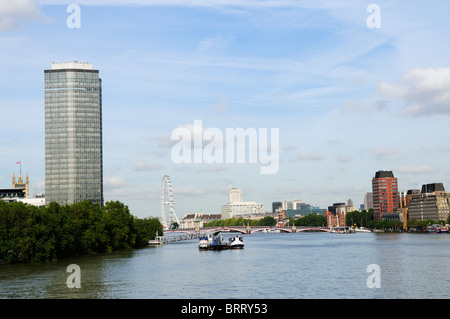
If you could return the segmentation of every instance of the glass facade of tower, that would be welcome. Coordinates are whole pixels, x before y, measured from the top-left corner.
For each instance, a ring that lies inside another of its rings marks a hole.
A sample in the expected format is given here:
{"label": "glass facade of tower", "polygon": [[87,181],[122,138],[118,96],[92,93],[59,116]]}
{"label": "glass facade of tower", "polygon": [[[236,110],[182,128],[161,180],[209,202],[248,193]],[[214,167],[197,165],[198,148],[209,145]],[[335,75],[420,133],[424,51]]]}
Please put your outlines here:
{"label": "glass facade of tower", "polygon": [[88,200],[103,205],[103,177],[102,144],[102,107],[101,80],[99,76],[99,71],[92,68],[92,64],[75,62],[71,63],[53,63],[51,69],[44,70],[45,80],[45,194],[47,203],[55,201],[62,205]]}

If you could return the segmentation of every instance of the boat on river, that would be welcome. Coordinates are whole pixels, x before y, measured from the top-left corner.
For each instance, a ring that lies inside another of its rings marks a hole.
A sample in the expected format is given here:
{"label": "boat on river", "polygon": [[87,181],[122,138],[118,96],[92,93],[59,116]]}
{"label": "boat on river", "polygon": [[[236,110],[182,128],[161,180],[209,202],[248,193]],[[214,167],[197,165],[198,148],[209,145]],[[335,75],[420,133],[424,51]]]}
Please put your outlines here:
{"label": "boat on river", "polygon": [[282,232],[278,229],[265,229],[260,232],[264,233],[278,233]]}
{"label": "boat on river", "polygon": [[354,229],[350,227],[351,228],[343,227],[335,227],[330,230],[330,233],[345,234],[351,234],[355,233],[355,231]]}
{"label": "boat on river", "polygon": [[230,249],[243,249],[244,247],[244,242],[242,236],[240,236],[230,237],[228,245]]}
{"label": "boat on river", "polygon": [[159,246],[163,245],[164,241],[164,237],[162,236],[156,236],[154,240],[150,240],[149,243],[150,246]]}
{"label": "boat on river", "polygon": [[236,249],[240,249],[244,248],[244,242],[242,236],[235,236],[230,238],[228,243],[224,241],[223,237],[217,232],[213,233],[207,233],[199,237],[199,242],[198,246],[199,250],[215,250]]}
{"label": "boat on river", "polygon": [[200,237],[199,238],[199,246],[198,246],[200,250],[207,250],[208,248],[208,237],[206,236],[202,236]]}
{"label": "boat on river", "polygon": [[229,247],[227,243],[223,241],[223,237],[221,235],[217,234],[210,233],[204,235],[199,238],[199,246],[198,246],[200,250],[221,250],[228,249]]}
{"label": "boat on river", "polygon": [[363,227],[359,227],[358,229],[358,227],[354,229],[355,232],[364,233],[370,233],[373,232],[369,229]]}
{"label": "boat on river", "polygon": [[428,228],[427,229],[427,232],[432,233],[446,233],[448,230],[448,228],[444,226],[437,224],[426,227]]}

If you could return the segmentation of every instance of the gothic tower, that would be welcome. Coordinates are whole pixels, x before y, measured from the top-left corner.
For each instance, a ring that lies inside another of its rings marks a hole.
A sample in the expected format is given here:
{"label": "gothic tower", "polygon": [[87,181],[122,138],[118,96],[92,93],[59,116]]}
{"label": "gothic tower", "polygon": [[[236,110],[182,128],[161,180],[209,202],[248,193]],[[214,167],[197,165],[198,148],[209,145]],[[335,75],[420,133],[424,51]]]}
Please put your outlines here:
{"label": "gothic tower", "polygon": [[15,175],[13,172],[12,179],[12,188],[15,189],[21,189],[25,190],[25,197],[28,198],[29,198],[29,179],[28,172],[26,176],[26,181],[24,182],[21,173],[20,175],[17,182],[16,183]]}

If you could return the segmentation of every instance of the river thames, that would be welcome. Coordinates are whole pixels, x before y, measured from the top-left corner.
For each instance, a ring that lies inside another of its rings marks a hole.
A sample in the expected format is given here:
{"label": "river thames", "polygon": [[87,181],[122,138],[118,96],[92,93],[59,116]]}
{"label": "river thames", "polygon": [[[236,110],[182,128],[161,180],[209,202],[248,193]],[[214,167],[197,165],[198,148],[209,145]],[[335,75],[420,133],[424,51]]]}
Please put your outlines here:
{"label": "river thames", "polygon": [[[409,299],[414,298],[433,299],[450,297],[450,234],[380,233],[335,234],[318,232],[312,233],[295,233],[258,234],[244,235],[245,248],[241,250],[199,251],[197,239],[167,244],[161,247],[152,247],[64,259],[59,261],[0,266],[0,299],[39,299],[44,298],[57,299],[78,298],[101,299],[302,299],[346,298],[367,299]],[[67,272],[67,267],[72,264],[79,265],[81,288],[69,288],[67,282],[71,273]],[[378,287],[371,279],[378,274]],[[370,265],[380,267],[373,273]],[[232,235],[224,233],[224,239]]]}

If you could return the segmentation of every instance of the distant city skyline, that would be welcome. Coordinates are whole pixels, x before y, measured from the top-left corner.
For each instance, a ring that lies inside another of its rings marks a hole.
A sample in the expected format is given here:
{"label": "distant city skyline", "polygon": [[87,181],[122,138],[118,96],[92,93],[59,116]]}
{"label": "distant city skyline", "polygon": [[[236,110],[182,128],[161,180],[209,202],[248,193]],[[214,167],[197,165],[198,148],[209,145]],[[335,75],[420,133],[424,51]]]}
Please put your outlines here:
{"label": "distant city skyline", "polygon": [[[123,0],[78,1],[80,24],[72,23],[70,1],[42,0],[25,0],[20,2],[2,2],[0,6],[0,129],[3,138],[0,144],[0,188],[10,187],[12,173],[19,175],[18,160],[30,177],[30,196],[45,192],[45,135],[42,72],[51,62],[84,61],[94,64],[102,74],[104,201],[119,200],[128,205],[133,215],[143,217],[160,215],[160,189],[163,176],[169,175],[172,181],[177,216],[198,212],[218,214],[229,198],[228,185],[241,189],[247,201],[262,203],[265,211],[272,211],[272,202],[298,199],[322,208],[351,199],[356,207],[363,203],[365,194],[372,191],[371,181],[376,171],[391,170],[398,180],[398,192],[404,192],[432,183],[450,184],[450,146],[444,142],[449,133],[450,98],[448,92],[450,81],[448,1],[435,1],[432,6],[419,0],[406,3],[379,1],[381,28],[369,28],[367,24],[369,3],[365,1],[233,1],[135,0],[132,5]],[[223,132],[228,128],[279,129],[279,167],[275,174],[260,175],[261,163],[174,163],[170,155],[174,144],[170,134],[179,127],[196,133],[195,120],[201,120],[204,128],[214,128]]]}

